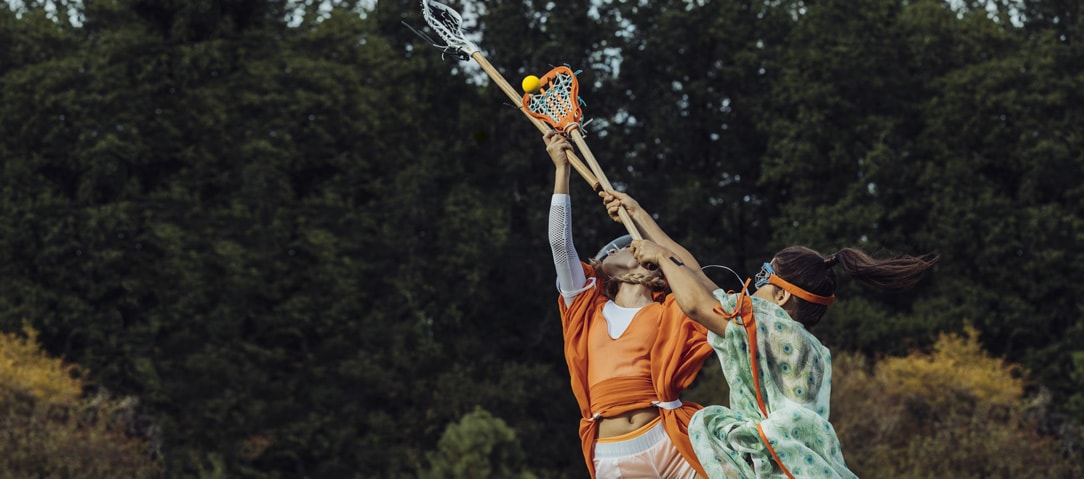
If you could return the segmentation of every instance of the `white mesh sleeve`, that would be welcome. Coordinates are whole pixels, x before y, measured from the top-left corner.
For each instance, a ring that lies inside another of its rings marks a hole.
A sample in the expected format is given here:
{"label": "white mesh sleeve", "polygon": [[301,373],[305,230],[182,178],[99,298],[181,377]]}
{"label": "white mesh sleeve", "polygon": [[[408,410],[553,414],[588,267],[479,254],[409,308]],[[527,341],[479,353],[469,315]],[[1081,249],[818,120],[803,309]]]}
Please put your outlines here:
{"label": "white mesh sleeve", "polygon": [[581,292],[586,289],[587,280],[582,268],[580,259],[575,251],[571,231],[571,213],[570,196],[566,194],[554,194],[551,200],[549,219],[549,240],[557,276],[557,286],[567,305]]}

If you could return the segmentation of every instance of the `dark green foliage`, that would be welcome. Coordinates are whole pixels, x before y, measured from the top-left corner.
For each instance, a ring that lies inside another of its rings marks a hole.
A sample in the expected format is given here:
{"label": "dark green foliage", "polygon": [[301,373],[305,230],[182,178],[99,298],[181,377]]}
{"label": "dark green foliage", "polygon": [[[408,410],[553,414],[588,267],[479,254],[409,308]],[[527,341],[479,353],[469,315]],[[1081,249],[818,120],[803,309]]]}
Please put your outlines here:
{"label": "dark green foliage", "polygon": [[[460,63],[423,43],[399,22],[423,27],[417,1],[339,2],[328,12],[316,1],[123,1],[54,3],[76,23],[35,1],[18,11],[0,7],[0,329],[15,330],[29,317],[49,350],[86,366],[95,382],[136,397],[162,427],[166,459],[173,477],[411,477],[434,469],[441,435],[480,407],[516,431],[504,436],[502,444],[528,452],[512,469],[551,479],[585,475],[576,432],[578,412],[568,385],[545,231],[552,170],[537,132],[473,62]],[[1079,6],[1073,2],[998,2],[995,13],[973,1],[956,10],[934,0],[707,1],[639,2],[489,2],[475,24],[484,53],[512,84],[565,62],[580,70],[589,142],[613,183],[627,189],[706,264],[727,264],[745,278],[783,244],[802,243],[828,253],[844,246],[909,253],[939,252],[945,259],[928,281],[905,294],[880,295],[847,280],[818,332],[833,349],[891,356],[929,345],[937,333],[975,324],[987,349],[1032,370],[1036,388],[1051,390],[1058,420],[1082,417],[1084,318],[1081,254],[1084,159],[1080,112],[1084,67]],[[577,247],[585,257],[623,228],[609,221],[584,183],[573,180]],[[725,402],[725,389],[700,382],[692,393],[701,403]],[[733,275],[715,268],[708,273],[728,290],[740,287]]]}
{"label": "dark green foliage", "polygon": [[532,479],[536,477],[532,473],[519,471],[526,456],[517,443],[515,430],[508,426],[503,420],[494,417],[483,409],[479,408],[465,416],[458,422],[447,427],[441,437],[436,451],[427,453],[427,458],[433,467],[422,472],[419,477],[435,479],[482,479],[489,478]]}

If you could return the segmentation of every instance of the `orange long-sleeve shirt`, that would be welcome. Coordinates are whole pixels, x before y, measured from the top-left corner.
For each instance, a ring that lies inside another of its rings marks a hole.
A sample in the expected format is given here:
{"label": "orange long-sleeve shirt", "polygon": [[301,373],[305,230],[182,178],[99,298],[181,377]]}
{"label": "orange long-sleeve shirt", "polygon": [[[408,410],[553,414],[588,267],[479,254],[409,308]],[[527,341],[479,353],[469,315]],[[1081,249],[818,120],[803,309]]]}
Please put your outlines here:
{"label": "orange long-sleeve shirt", "polygon": [[[692,383],[712,349],[706,340],[707,329],[683,315],[671,294],[639,310],[627,329],[617,340],[609,337],[602,309],[608,300],[602,293],[602,278],[597,278],[594,287],[582,292],[567,306],[561,297],[558,301],[562,317],[565,355],[571,378],[571,386],[582,413],[579,429],[585,460],[594,479],[593,451],[597,438],[597,421],[591,419],[597,414],[604,418],[651,406],[653,401],[668,402],[679,399],[679,395]],[[688,436],[688,425],[693,414],[703,406],[692,402],[683,402],[681,407],[674,409],[659,408],[663,426],[679,451],[702,477],[707,477],[694,452]],[[590,265],[581,264],[589,281],[596,276]]]}

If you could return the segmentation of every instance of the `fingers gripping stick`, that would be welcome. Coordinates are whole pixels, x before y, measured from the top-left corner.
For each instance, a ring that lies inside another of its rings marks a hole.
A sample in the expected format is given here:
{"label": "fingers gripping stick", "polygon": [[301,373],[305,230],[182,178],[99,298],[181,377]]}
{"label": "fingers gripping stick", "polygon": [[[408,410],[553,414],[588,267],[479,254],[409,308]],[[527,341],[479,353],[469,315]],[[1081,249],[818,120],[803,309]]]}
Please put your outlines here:
{"label": "fingers gripping stick", "polygon": [[[490,63],[484,56],[476,45],[468,39],[462,29],[462,18],[458,12],[444,4],[433,0],[421,0],[422,12],[427,24],[445,41],[447,45],[435,45],[446,52],[451,51],[468,56],[476,61],[483,70],[514,104],[520,105],[520,95],[513,89],[509,83]],[[568,156],[569,162],[591,187],[595,191],[602,189],[602,185],[593,172],[573,153],[569,151]],[[525,110],[521,109],[526,116],[543,134],[552,130],[546,123],[532,116]]]}
{"label": "fingers gripping stick", "polygon": [[[577,146],[603,189],[613,191],[612,187],[585,141],[581,132],[582,111],[580,107],[578,92],[578,82],[574,72],[566,66],[557,66],[539,79],[540,87],[536,92],[525,93],[522,98],[522,104],[527,114],[536,119],[546,122],[559,132],[569,135]],[[643,239],[627,211],[623,207],[618,210],[618,215],[633,239]]]}

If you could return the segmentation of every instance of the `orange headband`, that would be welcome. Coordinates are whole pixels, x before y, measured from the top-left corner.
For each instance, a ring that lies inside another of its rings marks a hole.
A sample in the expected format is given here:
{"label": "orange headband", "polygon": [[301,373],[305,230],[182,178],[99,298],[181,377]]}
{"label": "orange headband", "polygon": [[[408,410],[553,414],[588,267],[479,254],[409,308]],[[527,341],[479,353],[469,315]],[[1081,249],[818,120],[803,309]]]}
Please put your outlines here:
{"label": "orange headband", "polygon": [[835,296],[821,296],[810,293],[793,284],[786,281],[777,274],[769,274],[768,283],[779,287],[799,298],[812,303],[828,306],[834,302]]}

